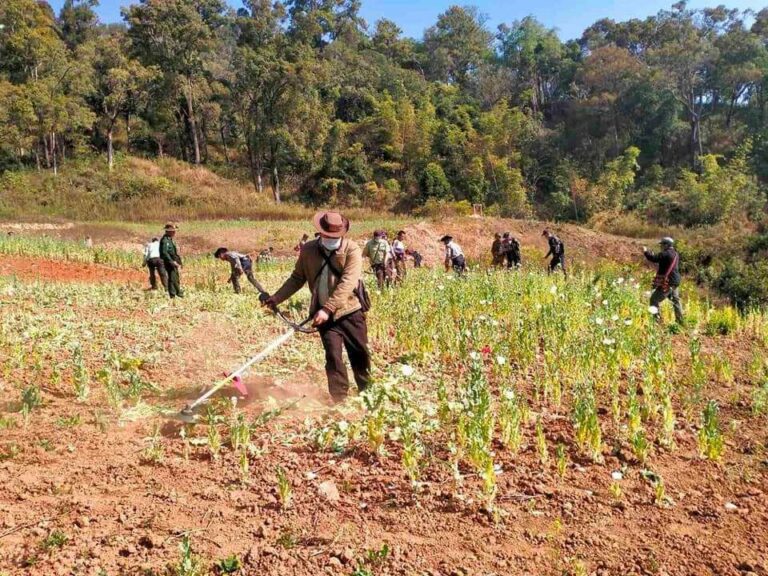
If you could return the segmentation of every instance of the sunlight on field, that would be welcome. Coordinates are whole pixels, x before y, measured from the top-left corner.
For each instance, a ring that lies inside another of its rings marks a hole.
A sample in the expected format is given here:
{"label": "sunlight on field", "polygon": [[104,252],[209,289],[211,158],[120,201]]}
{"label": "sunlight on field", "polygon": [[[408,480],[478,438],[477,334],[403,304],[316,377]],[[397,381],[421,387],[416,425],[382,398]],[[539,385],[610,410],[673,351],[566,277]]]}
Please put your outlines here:
{"label": "sunlight on field", "polygon": [[[363,455],[406,481],[389,479],[398,500],[430,506],[436,490],[461,510],[500,525],[520,508],[514,477],[523,469],[562,490],[591,482],[601,501],[621,508],[647,501],[661,511],[676,506],[680,467],[692,462],[725,462],[747,479],[759,473],[759,455],[744,452],[768,414],[768,317],[757,311],[742,315],[730,308],[713,307],[689,289],[686,293],[688,324],[683,330],[657,327],[647,304],[645,272],[603,263],[565,279],[535,271],[489,272],[478,266],[463,280],[436,270],[412,270],[402,288],[375,293],[370,322],[376,385],[343,407],[328,409],[319,343],[312,337],[296,336],[275,355],[255,367],[247,383],[255,397],[232,404],[227,390],[204,410],[199,425],[169,425],[164,418],[286,329],[258,306],[255,292],[235,296],[225,282],[226,270],[211,257],[198,256],[185,267],[186,299],[173,301],[133,284],[0,280],[0,304],[4,308],[0,344],[3,395],[1,459],[13,466],[35,461],[41,449],[80,458],[77,436],[95,434],[107,446],[123,427],[140,426],[144,439],[128,460],[149,467],[181,466],[190,461],[216,474],[225,469],[228,486],[254,487],[265,466],[278,470],[274,485],[277,513],[303,506],[314,498],[300,468],[284,469],[281,450],[307,450],[319,458]],[[120,268],[135,267],[135,255],[117,250],[90,251],[75,244],[45,239],[11,238],[0,243],[3,254],[108,264]],[[292,268],[291,258],[257,267],[257,277],[273,291]],[[307,293],[302,293],[285,307],[296,320],[306,316]],[[667,324],[672,310],[662,308]]]}

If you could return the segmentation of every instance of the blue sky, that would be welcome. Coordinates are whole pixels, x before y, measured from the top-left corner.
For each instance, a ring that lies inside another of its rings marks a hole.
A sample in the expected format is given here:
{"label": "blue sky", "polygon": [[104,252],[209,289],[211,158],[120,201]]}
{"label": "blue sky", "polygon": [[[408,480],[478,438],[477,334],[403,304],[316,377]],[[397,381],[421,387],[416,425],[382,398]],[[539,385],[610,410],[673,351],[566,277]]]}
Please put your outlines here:
{"label": "blue sky", "polygon": [[[563,40],[579,37],[585,28],[600,18],[607,17],[620,21],[632,18],[643,18],[673,5],[674,0],[470,0],[466,1],[434,0],[363,0],[362,16],[371,24],[383,17],[395,21],[408,36],[421,37],[424,30],[435,23],[438,15],[453,4],[476,6],[489,17],[488,25],[493,29],[502,22],[511,22],[532,14],[547,26],[557,28]],[[709,1],[691,0],[688,7],[697,8],[725,3],[727,7],[758,10],[765,6],[763,2],[750,0],[713,0]],[[98,12],[103,22],[120,21],[120,7],[129,4],[131,0],[101,0]],[[49,0],[57,12],[64,0]],[[238,0],[229,0],[234,6]]]}

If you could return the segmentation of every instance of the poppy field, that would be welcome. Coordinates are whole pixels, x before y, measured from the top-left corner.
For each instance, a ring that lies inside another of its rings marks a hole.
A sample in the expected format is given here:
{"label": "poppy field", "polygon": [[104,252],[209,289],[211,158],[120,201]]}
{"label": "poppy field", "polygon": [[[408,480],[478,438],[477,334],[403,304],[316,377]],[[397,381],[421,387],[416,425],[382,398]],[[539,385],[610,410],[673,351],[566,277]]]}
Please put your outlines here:
{"label": "poppy field", "polygon": [[[489,270],[477,257],[465,279],[436,267],[411,271],[401,286],[374,293],[369,329],[374,362],[374,386],[334,407],[326,393],[322,349],[316,336],[296,335],[244,379],[247,396],[227,387],[202,409],[196,424],[180,423],[173,415],[210,385],[288,329],[259,305],[255,291],[235,296],[226,282],[226,271],[205,252],[190,256],[184,269],[185,299],[171,302],[160,293],[142,290],[143,275],[131,251],[113,248],[90,250],[63,240],[19,236],[0,246],[0,258],[45,260],[48,272],[32,277],[4,273],[0,278],[0,481],[0,574],[166,575],[243,574],[455,575],[484,574],[768,574],[767,534],[768,315],[759,310],[736,311],[685,285],[686,326],[675,326],[669,305],[648,309],[649,269],[601,260],[576,267],[567,280],[533,264],[515,272]],[[292,269],[291,256],[257,266],[258,280],[273,291]],[[305,318],[308,294],[303,292],[284,308],[297,321]]]}

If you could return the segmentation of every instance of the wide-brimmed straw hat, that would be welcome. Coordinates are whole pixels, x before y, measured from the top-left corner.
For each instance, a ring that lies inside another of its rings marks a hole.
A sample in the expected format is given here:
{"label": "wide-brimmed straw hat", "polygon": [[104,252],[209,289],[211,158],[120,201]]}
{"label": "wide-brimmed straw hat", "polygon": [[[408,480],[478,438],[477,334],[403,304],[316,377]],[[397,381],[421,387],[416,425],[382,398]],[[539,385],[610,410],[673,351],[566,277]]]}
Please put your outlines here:
{"label": "wide-brimmed straw hat", "polygon": [[317,212],[313,219],[313,223],[318,232],[325,236],[332,238],[341,238],[349,231],[350,225],[349,220],[339,213],[335,212]]}
{"label": "wide-brimmed straw hat", "polygon": [[178,230],[178,226],[176,224],[172,223],[166,223],[164,229],[166,231],[176,231]]}
{"label": "wide-brimmed straw hat", "polygon": [[443,243],[452,241],[453,239],[453,237],[449,235],[444,235],[439,241]]}

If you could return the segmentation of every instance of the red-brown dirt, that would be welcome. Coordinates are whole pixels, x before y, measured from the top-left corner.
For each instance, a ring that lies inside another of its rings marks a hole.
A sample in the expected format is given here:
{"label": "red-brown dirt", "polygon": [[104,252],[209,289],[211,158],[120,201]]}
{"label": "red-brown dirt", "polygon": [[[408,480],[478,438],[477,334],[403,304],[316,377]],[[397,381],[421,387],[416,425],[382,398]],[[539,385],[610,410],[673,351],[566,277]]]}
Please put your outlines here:
{"label": "red-brown dirt", "polygon": [[34,258],[0,255],[0,275],[11,275],[28,280],[42,280],[62,282],[74,282],[97,283],[107,282],[130,283],[146,282],[145,274],[139,271],[112,268],[95,264],[90,264]]}
{"label": "red-brown dirt", "polygon": [[[0,575],[160,575],[179,558],[178,544],[186,531],[207,569],[217,560],[236,553],[243,561],[242,575],[349,575],[385,543],[391,551],[383,561],[365,564],[375,576],[563,575],[628,576],[768,576],[768,460],[765,422],[750,415],[747,385],[739,381],[717,392],[724,407],[723,421],[737,423],[729,432],[725,460],[719,465],[698,458],[695,430],[687,425],[677,429],[675,453],[655,449],[652,469],[663,477],[672,506],[654,506],[654,490],[620,446],[606,452],[606,463],[599,466],[577,457],[575,447],[567,446],[572,458],[565,479],[559,479],[552,464],[543,469],[532,441],[515,457],[498,445],[496,459],[504,467],[499,479],[500,522],[492,522],[473,500],[479,480],[466,469],[466,487],[456,491],[444,466],[445,447],[435,446],[421,492],[414,494],[400,464],[399,447],[391,444],[388,456],[373,457],[363,447],[341,454],[311,451],[301,433],[305,416],[325,413],[323,372],[295,370],[282,384],[268,378],[247,380],[252,402],[243,405],[250,418],[272,405],[263,399],[315,398],[255,431],[250,479],[241,483],[236,457],[227,449],[214,461],[205,448],[194,448],[185,461],[178,422],[157,418],[119,424],[100,415],[108,407],[76,404],[71,398],[54,395],[34,414],[29,426],[0,429]],[[143,282],[143,274],[91,265],[0,257],[0,272],[30,279]],[[194,366],[230,361],[226,344],[228,325],[215,318],[204,322],[174,345],[189,349],[186,365],[172,367],[191,380]],[[635,249],[614,248],[614,241],[585,231],[557,228],[573,252],[631,259]],[[572,423],[558,413],[543,414],[550,446],[567,441]],[[708,353],[728,354],[735,367],[748,360],[739,342],[705,340]],[[278,506],[276,467],[284,467],[293,487],[293,505],[285,511]],[[480,251],[485,244],[471,240],[495,229],[479,222],[476,228],[457,231],[457,240]],[[438,231],[421,223],[408,228],[415,245],[430,246]],[[141,456],[157,426],[163,459],[150,463]],[[180,404],[197,395],[200,389],[174,389],[171,367],[166,367],[171,397]],[[619,502],[610,492],[611,472],[628,465]],[[540,240],[539,224],[510,229],[532,244]],[[55,530],[68,536],[61,548],[42,549],[41,544]],[[56,422],[78,414],[82,424],[70,428]],[[24,446],[23,452],[11,457],[13,446]],[[8,398],[0,411],[9,411]]]}

